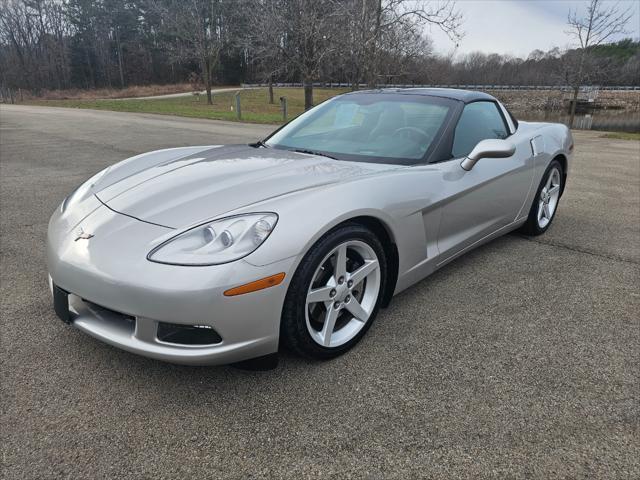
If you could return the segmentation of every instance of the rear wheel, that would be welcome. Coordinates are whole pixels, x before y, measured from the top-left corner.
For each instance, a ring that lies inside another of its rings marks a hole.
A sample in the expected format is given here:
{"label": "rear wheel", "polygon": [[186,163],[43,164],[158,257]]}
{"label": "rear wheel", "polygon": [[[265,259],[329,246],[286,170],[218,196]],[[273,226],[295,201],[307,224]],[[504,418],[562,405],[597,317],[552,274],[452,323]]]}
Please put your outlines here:
{"label": "rear wheel", "polygon": [[358,224],[348,224],[330,232],[319,240],[304,257],[293,278],[286,296],[281,327],[281,340],[294,351],[309,358],[324,359],[332,358],[345,352],[359,341],[371,325],[377,313],[386,283],[386,261],[382,244],[370,230]]}
{"label": "rear wheel", "polygon": [[540,184],[538,188],[536,196],[530,210],[528,218],[525,224],[520,229],[522,233],[534,236],[544,233],[550,226],[555,215],[560,198],[562,188],[563,174],[562,167],[558,161],[554,160],[547,168]]}

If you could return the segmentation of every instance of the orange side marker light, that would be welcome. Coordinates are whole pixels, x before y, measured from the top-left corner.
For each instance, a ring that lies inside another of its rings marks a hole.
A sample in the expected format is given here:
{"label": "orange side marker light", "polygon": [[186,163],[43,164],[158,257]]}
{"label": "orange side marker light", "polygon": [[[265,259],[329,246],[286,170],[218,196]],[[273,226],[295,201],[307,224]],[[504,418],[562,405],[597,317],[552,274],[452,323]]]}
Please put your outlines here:
{"label": "orange side marker light", "polygon": [[285,273],[280,273],[261,279],[236,287],[230,289],[224,292],[224,296],[235,296],[253,292],[268,288],[279,285],[285,279]]}

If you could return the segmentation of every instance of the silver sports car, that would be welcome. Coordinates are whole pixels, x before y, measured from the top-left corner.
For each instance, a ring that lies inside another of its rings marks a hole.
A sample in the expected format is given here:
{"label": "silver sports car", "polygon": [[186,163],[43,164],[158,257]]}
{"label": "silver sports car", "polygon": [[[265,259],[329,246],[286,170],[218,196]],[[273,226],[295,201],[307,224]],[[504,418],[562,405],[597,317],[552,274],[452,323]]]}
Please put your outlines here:
{"label": "silver sports car", "polygon": [[326,359],[340,355],[357,343],[371,326],[378,311],[395,295],[474,247],[517,228],[529,236],[545,233],[553,219],[569,173],[573,144],[569,130],[561,124],[518,122],[500,102],[485,93],[444,89],[368,90],[341,95],[321,104],[282,127],[262,141],[247,145],[210,145],[154,151],[129,158],[96,174],[70,194],[55,211],[49,223],[47,255],[55,312],[65,322],[111,345],[156,359],[183,364],[221,364],[274,356],[281,344],[306,357]]}

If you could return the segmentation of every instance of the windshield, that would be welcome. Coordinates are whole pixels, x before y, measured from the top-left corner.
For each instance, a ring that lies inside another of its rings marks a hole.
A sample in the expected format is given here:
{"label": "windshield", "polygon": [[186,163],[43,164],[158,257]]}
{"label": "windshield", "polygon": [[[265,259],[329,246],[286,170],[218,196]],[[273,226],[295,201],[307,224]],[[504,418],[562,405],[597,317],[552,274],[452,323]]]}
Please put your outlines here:
{"label": "windshield", "polygon": [[268,147],[319,153],[338,159],[398,164],[411,164],[420,163],[445,124],[453,109],[455,100],[411,94],[362,93],[344,95],[325,102],[300,116],[272,135],[265,143]]}

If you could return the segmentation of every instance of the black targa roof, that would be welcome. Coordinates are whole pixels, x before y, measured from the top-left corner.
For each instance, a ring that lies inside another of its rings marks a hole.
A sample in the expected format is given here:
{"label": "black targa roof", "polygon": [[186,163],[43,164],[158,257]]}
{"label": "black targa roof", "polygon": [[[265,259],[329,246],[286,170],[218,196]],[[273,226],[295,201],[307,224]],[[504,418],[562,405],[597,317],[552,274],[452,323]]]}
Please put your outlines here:
{"label": "black targa roof", "polygon": [[482,92],[458,89],[440,88],[382,88],[384,89],[367,90],[347,93],[346,95],[354,95],[371,93],[380,94],[391,93],[396,94],[421,95],[452,99],[468,103],[480,100],[497,100],[492,96]]}

